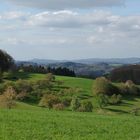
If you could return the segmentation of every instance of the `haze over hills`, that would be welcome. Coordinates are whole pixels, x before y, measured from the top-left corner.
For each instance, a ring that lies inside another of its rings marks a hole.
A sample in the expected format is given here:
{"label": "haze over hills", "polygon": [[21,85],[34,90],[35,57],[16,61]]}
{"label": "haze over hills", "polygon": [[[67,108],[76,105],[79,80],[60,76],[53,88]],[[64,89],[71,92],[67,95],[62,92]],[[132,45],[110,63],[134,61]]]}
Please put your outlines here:
{"label": "haze over hills", "polygon": [[89,59],[69,60],[60,60],[42,59],[33,59],[28,61],[22,62],[24,61],[17,61],[18,66],[19,65],[21,64],[28,65],[42,65],[47,67],[56,68],[60,67],[65,68],[67,68],[74,71],[75,72],[77,76],[84,77],[97,78],[95,77],[102,76],[109,73],[115,68],[119,67],[123,65],[135,64],[139,64],[140,62],[140,58],[110,58],[106,59],[100,58],[92,58],[90,59]]}
{"label": "haze over hills", "polygon": [[101,63],[116,64],[135,64],[140,63],[140,58],[133,57],[131,58],[92,58],[86,59],[70,60],[59,60],[43,59],[33,59],[28,61],[30,62],[34,62],[34,63],[46,65],[56,63],[72,62],[76,63],[87,64],[96,64]]}

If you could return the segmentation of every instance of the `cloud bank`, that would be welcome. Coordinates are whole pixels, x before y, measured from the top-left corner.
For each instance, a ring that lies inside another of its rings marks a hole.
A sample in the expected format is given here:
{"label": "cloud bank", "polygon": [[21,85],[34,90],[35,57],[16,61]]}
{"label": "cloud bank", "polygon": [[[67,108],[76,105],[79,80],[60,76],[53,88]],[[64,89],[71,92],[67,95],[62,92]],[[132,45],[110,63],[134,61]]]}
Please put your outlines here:
{"label": "cloud bank", "polygon": [[125,0],[6,0],[17,5],[36,8],[50,9],[55,10],[77,8],[81,9],[85,9],[97,7],[104,7],[108,6],[106,7],[118,6],[123,5]]}

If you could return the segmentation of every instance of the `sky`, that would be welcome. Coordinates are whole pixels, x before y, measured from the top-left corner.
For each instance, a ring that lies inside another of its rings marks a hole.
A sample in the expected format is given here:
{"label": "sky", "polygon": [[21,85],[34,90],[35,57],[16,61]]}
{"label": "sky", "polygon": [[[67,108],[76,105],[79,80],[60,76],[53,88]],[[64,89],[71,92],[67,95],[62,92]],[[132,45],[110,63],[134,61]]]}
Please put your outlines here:
{"label": "sky", "polygon": [[0,0],[0,48],[6,51],[10,54],[17,60],[28,60],[36,58],[41,59],[49,59],[70,60],[74,59],[97,58],[117,58],[136,57],[140,57],[140,0]]}

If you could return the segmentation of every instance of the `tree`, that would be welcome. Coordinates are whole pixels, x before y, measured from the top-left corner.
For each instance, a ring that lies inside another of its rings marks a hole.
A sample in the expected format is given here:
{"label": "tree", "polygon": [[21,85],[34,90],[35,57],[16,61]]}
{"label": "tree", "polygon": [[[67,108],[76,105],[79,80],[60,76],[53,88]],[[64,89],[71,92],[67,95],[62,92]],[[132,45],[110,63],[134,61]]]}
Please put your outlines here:
{"label": "tree", "polygon": [[14,60],[13,59],[9,54],[2,50],[0,50],[0,68],[1,72],[9,70],[14,64]]}
{"label": "tree", "polygon": [[109,80],[104,77],[101,77],[96,79],[94,84],[93,87],[93,94],[96,95],[102,94],[105,95],[112,95],[118,93],[118,88],[112,84]]}
{"label": "tree", "polygon": [[4,94],[0,96],[0,102],[1,106],[5,107],[9,109],[10,109],[16,105],[15,98],[16,100],[16,94],[15,90],[11,87],[8,87],[4,93],[2,93]]}
{"label": "tree", "polygon": [[53,106],[60,103],[60,100],[57,96],[53,95],[49,94],[51,95],[44,95],[40,101],[39,106],[44,107],[46,107],[50,109],[54,107]]}

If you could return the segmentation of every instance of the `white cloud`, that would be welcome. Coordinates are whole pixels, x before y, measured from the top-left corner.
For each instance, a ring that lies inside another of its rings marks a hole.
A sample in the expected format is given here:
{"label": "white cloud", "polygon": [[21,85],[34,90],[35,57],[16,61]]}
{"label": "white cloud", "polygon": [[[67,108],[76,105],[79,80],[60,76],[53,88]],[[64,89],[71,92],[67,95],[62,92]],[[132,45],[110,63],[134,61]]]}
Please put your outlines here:
{"label": "white cloud", "polygon": [[77,28],[82,26],[86,26],[99,25],[106,25],[116,21],[119,18],[116,16],[112,16],[112,14],[108,12],[98,11],[91,13],[82,14],[70,11],[68,11],[64,10],[66,11],[50,12],[44,12],[34,15],[32,15],[29,19],[28,24],[31,25],[36,25],[46,27],[70,28]]}
{"label": "white cloud", "polygon": [[125,0],[6,0],[8,1],[21,6],[33,7],[37,8],[52,9],[54,10],[63,9],[80,8],[80,9],[83,8],[91,8],[103,6],[110,6],[108,7],[114,6],[118,6],[123,5]]}
{"label": "white cloud", "polygon": [[[0,26],[0,30],[3,31],[0,37],[1,43],[0,41],[1,46],[5,45],[10,46],[10,45],[14,46],[26,46],[26,48],[32,48],[37,47],[35,48],[43,47],[42,51],[44,52],[48,50],[56,50],[53,48],[57,48],[62,48],[66,51],[69,50],[68,53],[69,57],[73,53],[69,54],[69,51],[74,50],[81,52],[88,52],[92,57],[92,51],[95,55],[94,51],[102,54],[106,51],[114,52],[114,54],[123,50],[131,50],[130,53],[137,48],[136,52],[140,51],[139,45],[140,43],[140,15],[129,16],[125,16],[115,15],[110,12],[102,11],[95,11],[88,13],[89,12],[83,13],[79,13],[74,11],[68,10],[63,10],[59,11],[46,11],[35,14],[21,13],[23,14],[15,14],[19,12],[10,12],[6,19],[3,13],[0,15],[1,19]],[[8,31],[4,32],[7,26]],[[14,26],[14,31],[12,30]],[[99,51],[104,50],[103,52]]]}
{"label": "white cloud", "polygon": [[2,20],[10,20],[23,19],[27,17],[28,15],[29,17],[29,13],[26,13],[18,11],[9,11],[11,12],[7,12],[1,13],[0,18]]}

